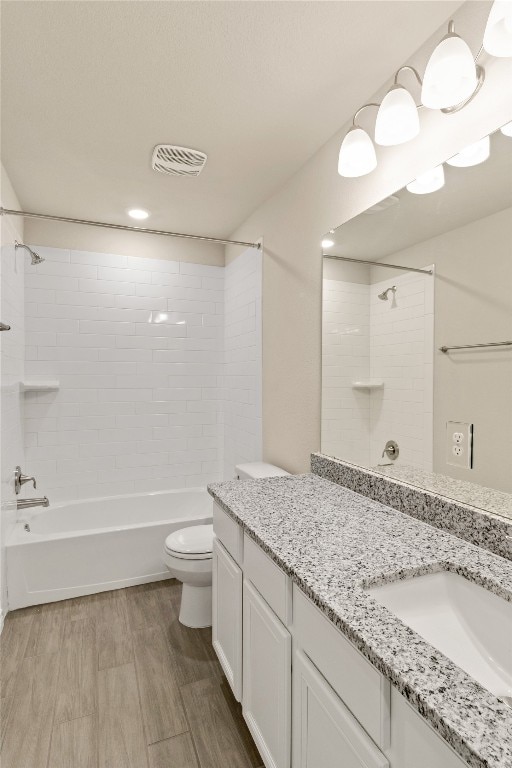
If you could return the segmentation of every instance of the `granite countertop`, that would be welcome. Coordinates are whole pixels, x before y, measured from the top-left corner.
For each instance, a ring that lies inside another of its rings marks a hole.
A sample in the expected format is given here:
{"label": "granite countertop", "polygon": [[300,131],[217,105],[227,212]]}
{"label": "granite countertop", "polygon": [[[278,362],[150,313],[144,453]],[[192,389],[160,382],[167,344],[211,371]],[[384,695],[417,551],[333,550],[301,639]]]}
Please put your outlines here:
{"label": "granite countertop", "polygon": [[219,505],[237,522],[319,607],[326,615],[391,682],[469,765],[476,768],[512,768],[512,710],[370,597],[364,587],[440,570],[450,570],[460,574],[512,602],[512,562],[391,508],[314,475],[308,474],[287,477],[214,483],[207,489]]}
{"label": "granite countertop", "polygon": [[396,464],[394,465],[378,465],[369,469],[384,475],[446,497],[453,500],[503,517],[512,519],[512,494],[483,486],[475,483],[459,480],[437,473],[428,472],[412,466]]}

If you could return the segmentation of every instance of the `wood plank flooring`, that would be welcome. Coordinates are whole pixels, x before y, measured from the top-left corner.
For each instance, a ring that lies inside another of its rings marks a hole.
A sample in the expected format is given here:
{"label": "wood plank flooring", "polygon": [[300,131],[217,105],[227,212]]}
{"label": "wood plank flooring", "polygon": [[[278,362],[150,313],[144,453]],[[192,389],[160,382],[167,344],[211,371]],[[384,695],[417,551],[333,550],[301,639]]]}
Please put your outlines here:
{"label": "wood plank flooring", "polygon": [[9,612],[0,640],[1,662],[0,672],[1,768],[263,768],[261,760],[213,651],[210,630],[194,630],[183,627],[178,620],[182,584],[171,580]]}

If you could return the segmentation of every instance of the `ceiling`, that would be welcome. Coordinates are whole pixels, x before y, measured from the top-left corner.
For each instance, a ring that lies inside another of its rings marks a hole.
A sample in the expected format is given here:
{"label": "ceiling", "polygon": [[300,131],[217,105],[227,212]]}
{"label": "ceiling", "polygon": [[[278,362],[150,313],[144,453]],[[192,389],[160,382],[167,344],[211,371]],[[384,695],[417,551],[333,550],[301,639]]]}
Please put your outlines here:
{"label": "ceiling", "polygon": [[[95,1],[2,1],[2,159],[24,210],[118,223],[130,223],[125,211],[133,206],[146,208],[153,214],[144,226],[226,237],[320,148],[344,123],[363,100],[378,89],[462,3],[422,1],[266,2]],[[170,143],[202,150],[209,154],[206,168],[197,179],[166,176],[150,170],[151,151],[156,143]]]}
{"label": "ceiling", "polygon": [[411,194],[404,188],[386,200],[393,204],[381,211],[374,207],[339,226],[333,234],[325,235],[335,241],[334,247],[329,248],[328,254],[367,260],[378,260],[388,258],[413,245],[430,239],[512,206],[512,138],[504,136],[498,129],[490,138],[491,147],[489,159],[476,166],[460,168],[444,164],[445,184],[438,192],[423,195]]}

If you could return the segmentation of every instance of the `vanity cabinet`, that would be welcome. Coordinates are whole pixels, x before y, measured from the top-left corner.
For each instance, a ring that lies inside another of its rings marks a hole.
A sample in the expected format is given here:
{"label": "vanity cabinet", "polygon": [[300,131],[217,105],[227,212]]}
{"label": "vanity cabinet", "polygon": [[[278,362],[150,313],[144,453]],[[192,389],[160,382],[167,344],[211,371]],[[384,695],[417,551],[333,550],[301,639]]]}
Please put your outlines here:
{"label": "vanity cabinet", "polygon": [[224,672],[237,701],[241,702],[242,690],[242,587],[243,579],[242,570],[229,554],[216,537],[213,544],[212,581],[212,642]]}
{"label": "vanity cabinet", "polygon": [[245,580],[243,590],[243,696],[242,701],[244,717],[267,768],[290,768],[291,716],[291,635],[251,583]]}
{"label": "vanity cabinet", "polygon": [[213,644],[234,695],[242,704],[243,714],[266,768],[434,768],[468,768],[466,764],[371,663],[276,564],[218,505],[214,505],[213,594]]}

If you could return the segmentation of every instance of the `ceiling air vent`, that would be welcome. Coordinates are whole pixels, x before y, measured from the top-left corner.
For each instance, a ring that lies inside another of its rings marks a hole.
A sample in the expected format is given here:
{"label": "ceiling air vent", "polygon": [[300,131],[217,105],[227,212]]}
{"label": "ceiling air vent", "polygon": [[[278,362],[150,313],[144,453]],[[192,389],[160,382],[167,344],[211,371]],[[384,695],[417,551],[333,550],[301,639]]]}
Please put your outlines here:
{"label": "ceiling air vent", "polygon": [[207,159],[207,155],[200,151],[188,148],[164,144],[155,146],[152,157],[152,168],[157,171],[176,176],[186,176],[193,177],[198,176],[204,167]]}
{"label": "ceiling air vent", "polygon": [[399,197],[391,195],[363,212],[367,215],[372,215],[384,211],[400,202]]}

